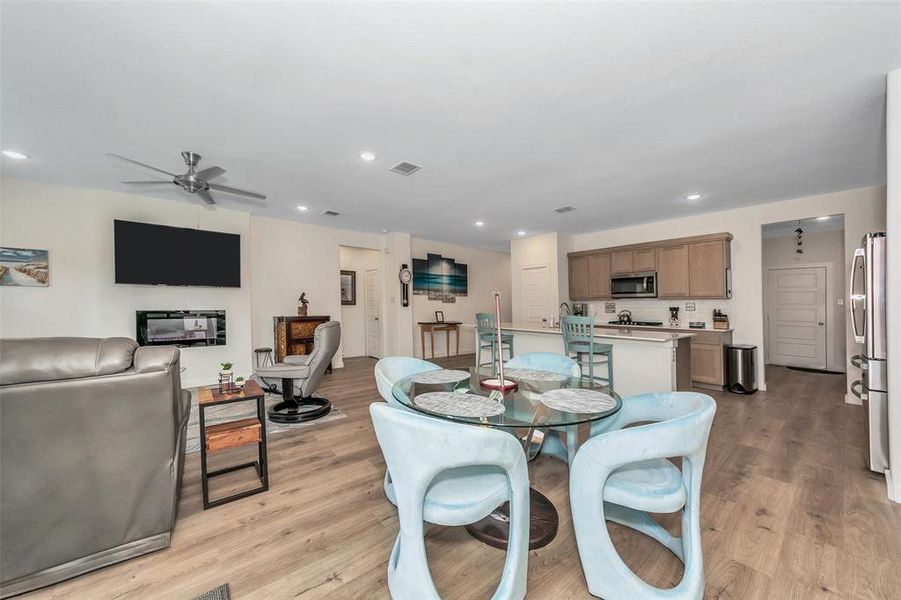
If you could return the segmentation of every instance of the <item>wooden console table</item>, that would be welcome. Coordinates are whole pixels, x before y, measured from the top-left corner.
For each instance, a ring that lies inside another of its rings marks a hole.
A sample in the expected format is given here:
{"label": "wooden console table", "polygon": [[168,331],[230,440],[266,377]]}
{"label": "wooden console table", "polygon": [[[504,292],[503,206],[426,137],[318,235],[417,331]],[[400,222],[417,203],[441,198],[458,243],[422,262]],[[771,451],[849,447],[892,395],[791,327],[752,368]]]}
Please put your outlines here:
{"label": "wooden console table", "polygon": [[[201,387],[198,392],[198,405],[200,429],[201,474],[203,509],[207,509],[255,494],[267,491],[269,486],[267,452],[265,398],[263,391],[255,381],[248,381],[241,390],[230,393],[221,393],[217,387],[209,388]],[[250,467],[254,468],[261,484],[258,487],[211,501],[209,497],[209,479],[214,477]],[[208,471],[207,455],[227,449],[254,443],[258,445],[258,456],[257,460],[227,467],[214,471]],[[205,412],[206,408],[245,401],[256,402],[257,416],[225,422],[207,426]]]}
{"label": "wooden console table", "polygon": [[456,321],[441,322],[433,321],[431,322],[418,322],[420,328],[423,359],[425,359],[425,334],[429,333],[431,344],[431,359],[435,356],[434,351],[435,349],[434,332],[446,332],[446,355],[450,357],[450,333],[454,332],[456,336],[456,350],[455,355],[459,355],[460,329],[462,322]]}
{"label": "wooden console table", "polygon": [[[283,362],[286,355],[303,355],[312,353],[314,338],[314,332],[317,326],[330,320],[330,316],[274,316],[275,362]],[[328,370],[331,372],[331,365]]]}

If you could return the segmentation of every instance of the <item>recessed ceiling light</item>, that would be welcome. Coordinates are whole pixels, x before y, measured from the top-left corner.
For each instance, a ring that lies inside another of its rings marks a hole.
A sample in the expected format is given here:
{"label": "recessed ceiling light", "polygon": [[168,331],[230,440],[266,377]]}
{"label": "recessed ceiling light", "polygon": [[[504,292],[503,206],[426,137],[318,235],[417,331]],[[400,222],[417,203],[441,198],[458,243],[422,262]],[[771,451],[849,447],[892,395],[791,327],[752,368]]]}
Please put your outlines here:
{"label": "recessed ceiling light", "polygon": [[832,217],[830,216],[819,216],[821,217],[817,217],[816,220],[821,221],[829,220]]}
{"label": "recessed ceiling light", "polygon": [[389,231],[387,229],[383,229],[381,230],[383,234],[387,234]]}
{"label": "recessed ceiling light", "polygon": [[304,212],[308,210],[308,207],[303,205],[298,205],[297,208],[300,211]]}
{"label": "recessed ceiling light", "polygon": [[522,236],[526,234],[526,231],[521,230],[517,232],[517,235]]}
{"label": "recessed ceiling light", "polygon": [[374,153],[367,151],[365,151],[360,153],[360,158],[366,161],[373,161],[376,159],[376,155]]}
{"label": "recessed ceiling light", "polygon": [[700,194],[694,193],[686,196],[686,200],[693,201],[695,201],[701,199],[702,195]]}
{"label": "recessed ceiling light", "polygon": [[20,160],[28,159],[30,157],[23,153],[11,150],[3,150],[2,153],[5,156],[13,159]]}
{"label": "recessed ceiling light", "polygon": [[485,223],[482,221],[477,221],[473,224],[478,227],[483,227]]}

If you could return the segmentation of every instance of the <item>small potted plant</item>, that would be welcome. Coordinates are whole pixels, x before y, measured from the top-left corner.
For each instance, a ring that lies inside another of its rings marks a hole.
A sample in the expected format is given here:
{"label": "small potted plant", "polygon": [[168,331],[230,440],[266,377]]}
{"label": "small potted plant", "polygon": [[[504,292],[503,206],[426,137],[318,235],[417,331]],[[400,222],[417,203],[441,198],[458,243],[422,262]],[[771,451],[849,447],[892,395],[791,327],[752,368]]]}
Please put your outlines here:
{"label": "small potted plant", "polygon": [[243,388],[246,382],[246,378],[240,376],[235,379],[235,385],[238,390],[244,389]]}
{"label": "small potted plant", "polygon": [[219,382],[219,389],[220,393],[227,393],[232,392],[234,387],[233,376],[233,363],[228,362],[220,363]]}
{"label": "small potted plant", "polygon": [[233,367],[233,363],[229,362],[220,363],[221,368],[220,375],[230,375],[234,372],[232,371]]}

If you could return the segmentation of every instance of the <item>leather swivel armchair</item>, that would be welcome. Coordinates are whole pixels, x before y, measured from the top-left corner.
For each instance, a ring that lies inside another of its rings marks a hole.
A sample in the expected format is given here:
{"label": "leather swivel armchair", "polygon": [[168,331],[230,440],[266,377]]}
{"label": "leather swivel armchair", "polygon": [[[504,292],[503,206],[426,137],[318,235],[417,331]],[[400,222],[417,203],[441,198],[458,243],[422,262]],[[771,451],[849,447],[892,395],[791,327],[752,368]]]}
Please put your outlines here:
{"label": "leather swivel armchair", "polygon": [[[253,377],[263,389],[273,393],[280,393],[284,399],[268,410],[269,420],[279,423],[295,423],[313,420],[329,414],[332,402],[324,398],[313,395],[319,386],[322,377],[335,355],[340,344],[341,336],[340,321],[328,321],[317,326],[314,332],[314,342],[312,354],[306,355],[287,355],[283,362],[267,367],[258,367]],[[281,379],[281,391],[275,382]]]}
{"label": "leather swivel armchair", "polygon": [[190,407],[190,393],[180,388],[179,350],[171,346],[141,347],[128,338],[34,338],[0,340],[0,521],[0,598],[16,595],[169,546],[174,525],[184,458],[186,428]]}

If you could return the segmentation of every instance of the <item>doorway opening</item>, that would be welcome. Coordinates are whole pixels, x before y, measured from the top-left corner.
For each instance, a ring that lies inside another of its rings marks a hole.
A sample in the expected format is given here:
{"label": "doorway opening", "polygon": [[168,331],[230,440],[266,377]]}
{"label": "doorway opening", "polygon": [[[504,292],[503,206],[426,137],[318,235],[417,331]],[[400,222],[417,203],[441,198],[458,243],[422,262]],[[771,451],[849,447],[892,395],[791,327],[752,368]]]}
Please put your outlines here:
{"label": "doorway opening", "polygon": [[762,225],[762,267],[764,311],[764,357],[766,364],[827,373],[846,373],[845,279],[844,215],[825,215],[817,217]]}
{"label": "doorway opening", "polygon": [[343,357],[348,358],[367,356],[380,359],[383,354],[382,315],[384,302],[382,280],[382,255],[379,250],[339,245],[340,282],[341,290],[341,315],[342,329],[341,352]]}

